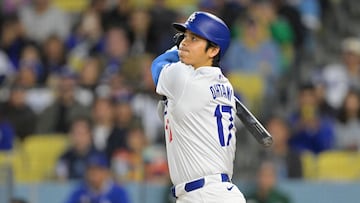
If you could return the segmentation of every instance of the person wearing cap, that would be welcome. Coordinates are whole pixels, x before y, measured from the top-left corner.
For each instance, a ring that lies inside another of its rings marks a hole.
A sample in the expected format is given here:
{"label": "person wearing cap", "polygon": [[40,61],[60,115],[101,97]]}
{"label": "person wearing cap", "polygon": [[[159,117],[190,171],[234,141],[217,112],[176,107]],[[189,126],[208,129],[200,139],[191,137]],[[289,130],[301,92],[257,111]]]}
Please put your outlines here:
{"label": "person wearing cap", "polygon": [[234,124],[236,107],[233,87],[223,74],[219,64],[220,60],[224,55],[230,43],[230,32],[228,26],[219,18],[211,13],[198,11],[192,14],[185,23],[173,23],[174,28],[179,32],[176,36],[176,46],[157,57],[152,63],[152,74],[153,80],[156,85],[156,92],[167,99],[159,103],[159,114],[163,119],[165,127],[165,135],[170,176],[173,186],[171,190],[173,196],[177,198],[176,203],[194,202],[198,203],[221,202],[232,202],[245,203],[245,198],[238,188],[231,181],[233,170],[233,163],[235,155],[236,141],[235,133],[236,129]]}
{"label": "person wearing cap", "polygon": [[96,153],[91,156],[87,159],[87,168],[84,180],[70,195],[66,202],[69,203],[129,203],[129,199],[127,191],[120,185],[115,182],[112,178],[110,170],[110,164],[108,160],[104,154],[100,153]]}
{"label": "person wearing cap", "polygon": [[360,90],[360,38],[354,37],[348,37],[343,39],[339,45],[341,52],[339,56],[340,61],[326,65],[320,73],[320,77],[315,79],[317,79],[318,86],[323,93],[324,94],[324,98],[328,105],[336,112],[341,106],[343,101],[347,94],[350,89]]}

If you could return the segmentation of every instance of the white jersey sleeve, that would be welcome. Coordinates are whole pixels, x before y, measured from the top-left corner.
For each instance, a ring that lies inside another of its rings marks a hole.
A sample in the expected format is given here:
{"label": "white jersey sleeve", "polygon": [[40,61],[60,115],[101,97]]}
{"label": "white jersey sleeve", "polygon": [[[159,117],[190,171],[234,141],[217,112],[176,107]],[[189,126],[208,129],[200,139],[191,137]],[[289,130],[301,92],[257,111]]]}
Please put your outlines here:
{"label": "white jersey sleeve", "polygon": [[163,69],[161,70],[159,78],[159,81],[156,88],[156,92],[161,95],[165,96],[168,98],[173,98],[171,99],[179,98],[184,89],[186,82],[189,78],[189,76],[194,70],[191,66],[187,66],[180,62],[176,62],[178,63],[172,63],[165,65]]}

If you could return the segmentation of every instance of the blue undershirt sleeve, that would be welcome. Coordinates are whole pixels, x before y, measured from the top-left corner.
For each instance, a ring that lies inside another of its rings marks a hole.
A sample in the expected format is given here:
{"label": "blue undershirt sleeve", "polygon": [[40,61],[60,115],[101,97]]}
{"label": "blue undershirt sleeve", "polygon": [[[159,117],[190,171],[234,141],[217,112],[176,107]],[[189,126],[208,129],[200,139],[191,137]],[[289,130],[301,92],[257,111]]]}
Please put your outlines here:
{"label": "blue undershirt sleeve", "polygon": [[152,78],[155,84],[156,85],[157,85],[159,77],[160,74],[162,69],[168,64],[177,62],[179,61],[178,50],[176,49],[172,49],[168,51],[155,58],[151,66]]}

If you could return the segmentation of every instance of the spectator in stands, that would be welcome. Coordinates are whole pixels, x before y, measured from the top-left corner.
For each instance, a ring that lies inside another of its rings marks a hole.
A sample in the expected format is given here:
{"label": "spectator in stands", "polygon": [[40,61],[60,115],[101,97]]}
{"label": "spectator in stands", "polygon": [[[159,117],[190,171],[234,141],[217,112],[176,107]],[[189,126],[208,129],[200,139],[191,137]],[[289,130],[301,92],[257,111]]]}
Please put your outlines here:
{"label": "spectator in stands", "polygon": [[112,100],[108,97],[98,97],[92,106],[92,119],[93,125],[92,130],[94,145],[95,146],[97,150],[103,151],[106,149],[107,145],[107,141],[114,127],[114,106]]}
{"label": "spectator in stands", "polygon": [[[157,111],[157,104],[160,98],[154,91],[155,87],[151,75],[151,61],[153,60],[153,56],[149,55],[143,55],[138,58],[136,66],[130,66],[128,69],[124,64],[124,72],[126,68],[127,68],[129,72],[137,67],[140,73],[139,79],[132,80],[137,91],[135,93],[131,101],[132,108],[135,114],[140,120],[144,128],[145,134],[149,142],[152,144],[159,142],[163,143],[164,138],[163,133],[163,123],[159,117]],[[134,81],[137,81],[135,85]]]}
{"label": "spectator in stands", "polygon": [[0,113],[11,125],[14,128],[16,137],[21,141],[22,141],[28,136],[35,133],[36,121],[36,116],[32,109],[27,105],[25,100],[26,98],[26,90],[23,86],[15,85],[11,88],[10,96],[8,102],[0,105]]}
{"label": "spectator in stands", "polygon": [[59,180],[78,180],[84,177],[87,165],[87,159],[93,154],[97,153],[93,145],[92,139],[91,128],[91,122],[86,118],[82,118],[80,117],[75,120],[72,123],[70,131],[68,135],[70,143],[69,147],[59,158],[56,168],[56,175]]}
{"label": "spectator in stands", "polygon": [[29,4],[30,2],[30,0],[19,0],[15,1],[11,0],[3,0],[2,2],[1,11],[2,11],[6,14],[13,14],[17,12],[22,7]]}
{"label": "spectator in stands", "polygon": [[340,107],[349,89],[353,89],[360,90],[360,39],[353,37],[348,37],[343,40],[341,44],[341,52],[342,62],[335,64],[329,64],[324,67],[320,77],[320,81],[325,94],[325,98],[327,102],[333,109],[338,110]]}
{"label": "spectator in stands", "polygon": [[258,170],[257,181],[257,185],[256,190],[248,195],[245,195],[248,202],[251,203],[290,203],[291,201],[287,194],[283,192],[276,187],[277,179],[275,167],[275,164],[270,161],[264,161]]}
{"label": "spectator in stands", "polygon": [[279,77],[285,73],[289,72],[290,69],[294,62],[294,49],[293,45],[294,39],[294,32],[288,21],[279,16],[276,11],[274,4],[271,0],[255,0],[251,5],[249,9],[253,16],[253,18],[257,19],[258,23],[266,29],[267,29],[272,40],[276,43],[279,48],[280,52],[280,64]]}
{"label": "spectator in stands", "polygon": [[62,69],[66,64],[67,60],[66,55],[66,50],[65,48],[63,39],[62,39],[56,35],[51,35],[43,42],[41,48],[42,48],[43,60],[45,69],[46,79],[49,74],[60,74],[62,70]]}
{"label": "spectator in stands", "polygon": [[[237,35],[231,43],[229,49],[226,54],[224,60],[223,64],[226,71],[230,73],[237,72],[242,72],[249,73],[258,74],[264,77],[264,79],[269,79],[279,74],[280,68],[280,51],[278,47],[269,34],[268,27],[264,27],[261,22],[249,15],[243,20],[239,19],[238,25],[240,30],[241,28],[243,33]],[[237,53],[242,53],[240,55]]]}
{"label": "spectator in stands", "polygon": [[124,149],[128,150],[127,141],[127,137],[130,127],[134,124],[135,120],[135,118],[128,98],[120,98],[116,103],[114,108],[115,116],[115,124],[113,129],[110,135],[107,140],[106,149],[105,148],[107,155],[108,156],[110,160],[115,155],[116,151]]}
{"label": "spectator in stands", "polygon": [[320,81],[319,75],[315,74],[313,76],[313,83],[315,87],[316,97],[318,102],[319,111],[322,115],[326,115],[330,117],[336,117],[338,109],[333,108],[329,103],[326,97],[326,95],[324,87],[322,81]]}
{"label": "spectator in stands", "polygon": [[128,27],[125,29],[128,29],[129,25],[128,24],[130,15],[131,17],[132,8],[131,1],[127,0],[116,0],[115,4],[109,11],[104,14],[102,22],[104,29],[107,30],[112,27],[115,26],[123,26]]}
{"label": "spectator in stands", "polygon": [[[11,82],[16,75],[14,74],[16,74],[10,60],[4,52],[0,50],[0,91],[2,87],[5,87],[8,83],[12,83]],[[1,98],[0,101],[4,100],[4,98]]]}
{"label": "spectator in stands", "polygon": [[50,89],[46,84],[46,73],[42,61],[40,49],[37,43],[30,42],[24,45],[19,63],[18,72],[17,72],[13,82],[17,85],[23,86],[27,89],[26,98],[26,102],[29,106],[37,115],[41,112],[53,102],[53,93]]}
{"label": "spectator in stands", "polygon": [[1,27],[1,38],[0,43],[2,48],[9,58],[11,62],[14,69],[16,69],[19,67],[20,57],[22,51],[25,46],[28,42],[28,40],[24,35],[24,29],[22,23],[21,23],[17,14],[12,14],[4,17],[4,21]]}
{"label": "spectator in stands", "polygon": [[175,20],[178,16],[175,10],[166,6],[166,0],[153,0],[154,5],[149,8],[150,19],[150,23],[149,36],[148,42],[147,51],[155,55],[159,55],[168,49],[173,43],[173,37],[175,33],[171,26],[172,22],[182,22],[182,20],[179,21]]}
{"label": "spectator in stands", "polygon": [[144,53],[149,50],[148,49],[149,39],[150,17],[148,10],[144,9],[135,9],[131,14],[129,21],[130,30],[131,34],[131,41],[132,41],[130,49],[130,55],[139,55]]}
{"label": "spectator in stands", "polygon": [[143,157],[145,164],[145,181],[147,182],[159,184],[169,184],[170,179],[169,174],[168,163],[167,165],[166,149],[164,145],[162,144],[153,144],[151,145],[150,145],[145,149],[143,153]]}
{"label": "spectator in stands", "polygon": [[154,144],[150,146],[143,129],[140,125],[135,124],[129,128],[128,133],[126,137],[126,141],[127,149],[120,149],[115,152],[112,158],[112,165],[114,170],[114,174],[117,180],[121,182],[140,182],[165,183],[169,180],[168,167],[167,168],[166,152],[164,148]]}
{"label": "spectator in stands", "polygon": [[[304,46],[306,38],[307,32],[302,20],[301,13],[297,7],[291,4],[291,2],[286,0],[271,0],[276,11],[279,19],[287,22],[291,28],[293,35],[293,40],[292,38],[293,46],[293,64],[288,64],[293,66],[290,71],[287,80],[284,85],[284,86],[291,84],[291,82],[297,85],[300,81],[299,75],[303,71],[301,66],[304,62],[304,57],[306,53],[304,50],[305,46]],[[283,36],[285,34],[279,29],[279,36]]]}
{"label": "spectator in stands", "polygon": [[274,142],[270,149],[265,151],[265,155],[261,157],[266,157],[266,159],[274,161],[276,172],[278,179],[298,178],[302,178],[302,166],[300,154],[292,150],[289,146],[288,141],[291,135],[289,124],[282,117],[278,116],[272,116],[268,121],[265,126],[268,132],[273,136]]}
{"label": "spectator in stands", "polygon": [[104,32],[101,25],[101,18],[99,14],[94,11],[87,11],[82,14],[80,21],[75,27],[73,32],[67,37],[66,41],[66,46],[69,52],[68,55],[68,64],[72,67],[74,71],[79,71],[82,67],[87,57],[91,56],[98,53],[103,53],[105,45]]}
{"label": "spectator in stands", "polygon": [[80,70],[79,75],[79,86],[80,86],[86,90],[92,92],[90,93],[95,94],[95,90],[98,85],[99,85],[100,77],[102,71],[103,65],[99,55],[93,55],[92,56],[88,56],[84,61],[84,63]]}
{"label": "spectator in stands", "polygon": [[340,108],[335,127],[335,142],[336,148],[343,150],[351,150],[355,151],[360,150],[360,134],[359,136],[360,128],[360,99],[359,92],[354,90],[350,90],[346,96],[342,105]]}
{"label": "spectator in stands", "polygon": [[98,13],[101,17],[102,18],[106,11],[109,6],[108,7],[108,2],[103,0],[90,0],[89,5],[88,3],[87,11],[90,11]]}
{"label": "spectator in stands", "polygon": [[30,43],[26,44],[23,48],[18,69],[18,77],[16,82],[28,88],[38,87],[36,86],[44,85],[45,81],[45,71],[41,57],[41,52],[39,47],[38,44],[34,43]]}
{"label": "spectator in stands", "polygon": [[[271,38],[277,45],[280,53],[279,64],[279,68],[277,74],[273,75],[272,81],[270,81],[274,87],[275,91],[267,95],[268,99],[274,100],[271,104],[266,106],[282,106],[288,102],[288,98],[291,93],[289,89],[289,85],[294,84],[295,80],[293,79],[294,75],[299,71],[297,67],[294,67],[296,54],[294,44],[295,36],[293,28],[287,20],[278,14],[273,0],[255,0],[250,9],[255,17],[264,28],[267,29]],[[269,85],[269,81],[265,84]],[[265,110],[267,109],[265,106]]]}
{"label": "spectator in stands", "polygon": [[127,58],[124,62],[122,67],[119,71],[119,73],[123,79],[125,84],[132,88],[136,91],[140,89],[143,84],[142,78],[143,74],[143,66],[150,61],[151,62],[154,58],[153,56],[147,53],[143,53],[145,54],[134,55],[127,57]]}
{"label": "spectator in stands", "polygon": [[129,55],[130,47],[131,45],[129,37],[129,32],[125,27],[121,26],[112,26],[107,31],[105,35],[105,50],[104,57],[106,62],[105,67],[105,69],[102,75],[102,79],[106,80],[107,79],[112,75],[119,72],[121,69],[124,62]]}
{"label": "spectator in stands", "polygon": [[[113,101],[121,101],[124,99],[129,99],[131,98],[133,94],[134,88],[131,82],[130,84],[127,78],[124,78],[128,76],[128,75],[116,73],[111,75],[104,81],[102,81],[95,91],[97,95],[108,96],[110,96]],[[134,72],[136,72],[136,68],[134,68]]]}
{"label": "spectator in stands", "polygon": [[[229,79],[234,85],[234,91],[235,91],[243,95],[244,103],[256,113],[261,111],[263,116],[265,116],[269,113],[265,111],[269,109],[267,106],[273,106],[277,99],[275,90],[277,86],[275,81],[280,77],[281,69],[281,51],[270,35],[268,27],[258,20],[249,14],[245,19],[239,22],[240,23],[241,35],[237,35],[231,42],[229,48],[222,61],[222,65]],[[240,85],[236,85],[242,80],[241,77],[251,77],[253,82],[257,82],[258,90],[247,94],[245,90]],[[268,102],[263,102],[265,100]]]}
{"label": "spectator in stands", "polygon": [[228,26],[231,30],[232,29],[235,22],[237,18],[238,18],[245,13],[246,13],[246,7],[249,6],[249,5],[251,1],[247,0],[230,1],[222,0],[200,0],[197,5],[199,9],[200,10],[212,13],[224,20],[224,21]]}
{"label": "spectator in stands", "polygon": [[130,126],[126,136],[126,148],[120,148],[114,151],[112,158],[112,164],[114,168],[114,174],[117,180],[123,182],[140,182],[145,180],[145,163],[143,157],[143,153],[148,144],[142,128],[139,126]]}
{"label": "spectator in stands", "polygon": [[35,40],[38,42],[42,42],[52,35],[55,34],[64,39],[68,36],[70,29],[70,23],[71,21],[67,18],[66,14],[57,8],[51,5],[52,2],[49,0],[34,0],[27,6],[23,7],[20,11],[20,18],[25,27],[27,36],[31,39]]}
{"label": "spectator in stands", "polygon": [[311,83],[303,83],[299,88],[298,97],[298,101],[296,109],[290,114],[290,127],[292,130],[292,134],[289,141],[291,149],[297,152],[309,151],[316,154],[321,152],[327,150],[333,149],[334,145],[334,122],[333,118],[323,115],[320,113],[314,85]]}
{"label": "spectator in stands", "polygon": [[3,119],[3,116],[1,112],[0,114],[0,151],[5,150],[5,151],[9,151],[13,149],[14,142],[15,138],[15,133],[13,128],[10,123]]}
{"label": "spectator in stands", "polygon": [[20,85],[28,89],[35,88],[37,85],[38,73],[37,75],[38,70],[36,65],[34,64],[29,63],[25,62],[21,62],[19,69],[19,70],[16,75],[15,82],[18,85]]}
{"label": "spectator in stands", "polygon": [[299,54],[301,53],[304,43],[306,32],[304,25],[301,18],[301,14],[298,8],[290,3],[286,0],[272,0],[273,5],[278,14],[279,17],[284,19],[289,22],[290,25],[293,31],[294,37],[294,41],[295,51]]}
{"label": "spectator in stands", "polygon": [[321,14],[322,12],[320,4],[320,1],[306,0],[302,0],[298,1],[293,1],[288,4],[292,4],[299,12],[301,17],[302,24],[303,24],[306,32],[305,33],[305,44],[304,44],[307,52],[311,54],[315,54],[317,42],[316,37],[317,32],[319,32],[322,25],[321,18]]}
{"label": "spectator in stands", "polygon": [[90,118],[90,109],[86,106],[78,101],[75,93],[77,86],[77,75],[70,71],[64,71],[60,77],[59,83],[56,90],[57,97],[53,104],[48,107],[39,115],[37,128],[37,132],[42,133],[52,133],[56,132],[61,133],[67,133],[69,129],[71,122],[77,117],[82,116]]}
{"label": "spectator in stands", "polygon": [[91,202],[96,203],[108,202],[115,203],[129,203],[130,201],[129,196],[125,188],[114,181],[111,174],[110,168],[110,164],[105,155],[101,154],[95,154],[87,158],[87,166],[85,174],[84,180],[76,189],[72,191],[68,198],[67,203]]}
{"label": "spectator in stands", "polygon": [[99,84],[101,72],[102,70],[102,63],[100,57],[96,55],[92,55],[85,58],[79,70],[77,79],[77,87],[75,93],[76,100],[87,107],[91,108],[91,107],[97,95],[96,89],[97,90]]}

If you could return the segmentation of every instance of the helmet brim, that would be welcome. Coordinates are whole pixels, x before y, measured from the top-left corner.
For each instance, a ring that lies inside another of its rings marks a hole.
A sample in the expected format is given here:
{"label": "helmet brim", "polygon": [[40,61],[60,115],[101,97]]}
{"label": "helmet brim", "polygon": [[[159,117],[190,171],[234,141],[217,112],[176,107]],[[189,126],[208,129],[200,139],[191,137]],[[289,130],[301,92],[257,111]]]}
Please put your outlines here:
{"label": "helmet brim", "polygon": [[174,23],[172,24],[175,29],[180,32],[185,32],[187,28],[185,23]]}

